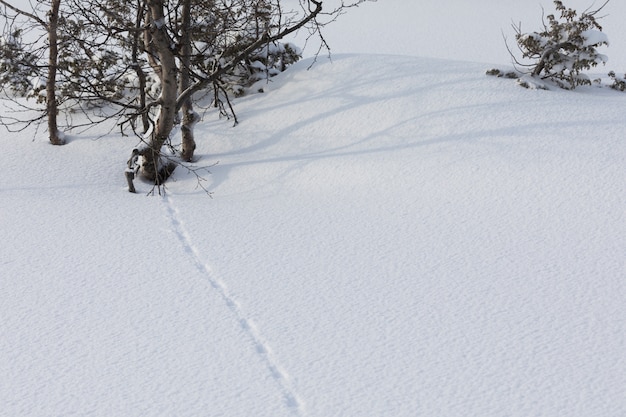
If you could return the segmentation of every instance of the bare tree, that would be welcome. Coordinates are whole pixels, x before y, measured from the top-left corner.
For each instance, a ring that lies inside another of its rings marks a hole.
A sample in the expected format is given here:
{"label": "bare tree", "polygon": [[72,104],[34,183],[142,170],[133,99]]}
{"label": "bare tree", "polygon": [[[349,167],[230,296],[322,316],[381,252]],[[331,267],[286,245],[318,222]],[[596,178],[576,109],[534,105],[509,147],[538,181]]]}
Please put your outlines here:
{"label": "bare tree", "polygon": [[0,4],[4,6],[3,15],[6,20],[15,20],[15,14],[26,18],[38,25],[44,30],[48,38],[48,54],[47,75],[45,84],[46,88],[46,102],[45,115],[47,122],[50,142],[55,145],[63,145],[64,141],[59,131],[57,122],[58,108],[56,79],[57,73],[59,55],[58,46],[58,26],[61,0],[52,0],[49,4],[49,10],[46,14],[47,20],[39,16],[37,10],[33,10],[29,11],[20,9],[4,0],[0,0]]}
{"label": "bare tree", "polygon": [[[273,76],[301,57],[298,48],[281,40],[297,31],[306,29],[310,36],[319,34],[321,47],[328,47],[319,30],[347,9],[370,0],[359,0],[325,11],[320,0],[298,0],[299,9],[285,10],[281,0],[65,0],[47,0],[50,7],[46,20],[39,17],[41,10],[23,11],[7,2],[15,0],[0,0],[6,22],[15,22],[15,16],[23,17],[39,26],[47,36],[47,41],[37,44],[48,48],[49,58],[46,67],[45,114],[49,121],[50,141],[61,144],[56,121],[60,102],[83,109],[88,125],[109,117],[117,117],[122,133],[126,134],[128,125],[141,139],[141,144],[133,150],[126,171],[130,191],[134,191],[133,180],[137,172],[158,186],[169,177],[178,164],[193,161],[195,148],[194,127],[200,118],[194,108],[198,94],[214,93],[214,103],[221,114],[236,117],[228,94],[238,95],[260,78]],[[3,70],[27,78],[43,66],[37,54],[29,54],[20,50],[19,31],[5,36],[14,25],[6,25],[4,38],[12,39],[8,54],[19,53],[22,62],[32,62],[29,72],[17,67],[0,68],[0,78]],[[109,105],[106,115],[97,120],[87,110]],[[181,131],[181,147],[172,145],[172,133],[178,124]],[[177,154],[163,153],[166,145]],[[137,119],[141,119],[141,129],[137,129]],[[5,49],[0,41],[0,53]]]}

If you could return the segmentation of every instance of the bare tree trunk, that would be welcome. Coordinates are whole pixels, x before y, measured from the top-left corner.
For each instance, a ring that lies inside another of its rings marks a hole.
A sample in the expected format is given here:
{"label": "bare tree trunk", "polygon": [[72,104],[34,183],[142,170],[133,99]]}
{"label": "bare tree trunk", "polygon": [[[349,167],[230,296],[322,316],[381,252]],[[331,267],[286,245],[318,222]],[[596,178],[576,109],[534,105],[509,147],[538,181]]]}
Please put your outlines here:
{"label": "bare tree trunk", "polygon": [[[142,0],[137,0],[137,12],[135,24],[135,30],[132,35],[132,62],[139,81],[139,105],[141,109],[145,109],[147,101],[146,98],[146,75],[139,61],[139,53],[141,31],[139,30],[142,25],[145,9],[145,2]],[[142,122],[143,133],[146,133],[150,128],[149,118],[147,112],[142,112],[141,116]]]}
{"label": "bare tree trunk", "polygon": [[167,31],[164,9],[164,0],[148,0],[147,3],[151,17],[150,28],[151,40],[156,52],[156,57],[160,69],[161,87],[161,95],[159,99],[159,115],[147,146],[139,151],[143,157],[142,172],[144,176],[158,184],[162,183],[173,171],[175,164],[161,164],[161,148],[168,139],[173,128],[177,111],[176,103],[177,99],[177,72],[176,59],[173,43]]}
{"label": "bare tree trunk", "polygon": [[57,123],[58,107],[56,95],[56,78],[58,62],[58,34],[57,34],[59,15],[60,4],[61,0],[52,0],[51,9],[48,14],[49,18],[48,27],[49,51],[48,78],[46,84],[46,94],[47,104],[46,109],[50,142],[54,145],[60,145],[64,144],[64,140],[59,137],[58,125]]}
{"label": "bare tree trunk", "polygon": [[[192,54],[190,33],[191,27],[191,0],[184,0],[182,4],[182,19],[180,31],[181,32],[180,41],[181,47],[180,58],[181,68],[179,82],[179,95],[191,85],[190,76],[191,54]],[[181,109],[183,114],[181,130],[182,144],[181,158],[188,162],[192,161],[196,145],[194,137],[194,126],[200,118],[194,110],[191,96],[188,96],[182,103]]]}

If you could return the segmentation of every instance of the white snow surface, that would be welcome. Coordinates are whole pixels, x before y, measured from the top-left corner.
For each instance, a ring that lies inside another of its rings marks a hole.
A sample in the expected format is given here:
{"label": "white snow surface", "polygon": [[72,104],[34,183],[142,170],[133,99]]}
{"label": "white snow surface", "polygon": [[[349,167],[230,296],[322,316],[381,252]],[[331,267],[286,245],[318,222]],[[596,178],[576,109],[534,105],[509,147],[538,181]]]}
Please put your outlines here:
{"label": "white snow surface", "polygon": [[202,173],[213,199],[197,187],[196,176],[179,167],[163,196],[145,196],[151,185],[136,180],[139,195],[126,192],[123,168],[137,139],[123,138],[103,125],[85,133],[68,133],[65,147],[49,146],[44,132],[3,133],[0,192],[0,376],[0,416],[225,416],[234,417],[515,416],[626,416],[626,234],[625,95],[606,88],[584,87],[571,91],[526,90],[509,80],[485,76],[485,64],[408,56],[343,54],[327,60],[301,62],[263,87],[267,91],[234,101],[241,123],[236,128],[210,111],[196,127],[198,167],[219,163]]}

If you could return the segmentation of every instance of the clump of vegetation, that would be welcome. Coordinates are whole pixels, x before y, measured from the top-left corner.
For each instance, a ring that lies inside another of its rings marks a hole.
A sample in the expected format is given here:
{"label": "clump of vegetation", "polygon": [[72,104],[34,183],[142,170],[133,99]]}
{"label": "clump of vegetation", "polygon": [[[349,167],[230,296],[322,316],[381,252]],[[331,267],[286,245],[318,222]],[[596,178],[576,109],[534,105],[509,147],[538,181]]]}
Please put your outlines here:
{"label": "clump of vegetation", "polygon": [[516,72],[512,71],[505,71],[495,68],[486,71],[486,75],[498,77],[499,78],[503,78],[514,79],[518,78],[518,74]]}
{"label": "clump of vegetation", "polygon": [[543,30],[536,32],[523,32],[520,25],[513,25],[517,45],[522,54],[523,59],[531,60],[533,63],[523,63],[517,60],[511,51],[511,55],[518,66],[529,68],[528,73],[533,77],[539,77],[544,80],[548,80],[565,89],[572,89],[580,85],[591,85],[591,80],[582,72],[607,61],[607,57],[598,52],[598,48],[604,45],[608,45],[608,40],[597,20],[596,14],[609,2],[604,3],[600,8],[592,11],[586,11],[579,15],[576,10],[565,7],[561,1],[554,0],[554,4],[559,17],[552,13],[546,17],[543,23]]}

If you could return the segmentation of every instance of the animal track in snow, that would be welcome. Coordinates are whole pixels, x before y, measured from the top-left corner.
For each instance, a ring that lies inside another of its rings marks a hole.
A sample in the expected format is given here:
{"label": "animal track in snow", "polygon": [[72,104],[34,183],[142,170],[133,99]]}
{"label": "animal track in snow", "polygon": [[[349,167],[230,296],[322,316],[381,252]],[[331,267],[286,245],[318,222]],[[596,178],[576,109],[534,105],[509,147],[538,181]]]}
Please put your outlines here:
{"label": "animal track in snow", "polygon": [[193,244],[191,239],[180,218],[179,213],[168,195],[163,197],[166,214],[171,224],[171,229],[179,241],[184,251],[191,259],[196,267],[208,281],[210,285],[219,295],[227,307],[236,318],[243,331],[248,334],[255,348],[255,351],[267,368],[269,373],[276,382],[281,392],[285,406],[295,415],[304,416],[304,410],[303,403],[299,398],[293,387],[288,374],[284,371],[268,343],[263,338],[254,322],[245,316],[239,304],[230,294],[224,282],[214,275],[211,267],[203,261],[198,250]]}

